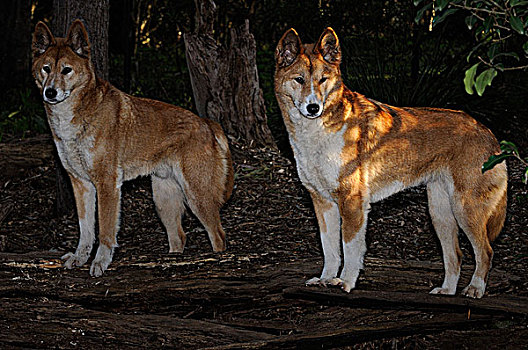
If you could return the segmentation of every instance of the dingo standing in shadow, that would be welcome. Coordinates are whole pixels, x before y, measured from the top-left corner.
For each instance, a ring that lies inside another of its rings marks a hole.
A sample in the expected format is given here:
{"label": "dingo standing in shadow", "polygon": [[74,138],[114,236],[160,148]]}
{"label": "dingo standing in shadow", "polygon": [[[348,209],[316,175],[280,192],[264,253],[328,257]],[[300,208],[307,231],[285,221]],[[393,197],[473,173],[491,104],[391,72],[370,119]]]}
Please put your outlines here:
{"label": "dingo standing in shadow", "polygon": [[233,186],[233,169],[227,140],[220,126],[211,120],[203,119],[184,109],[158,101],[130,96],[120,91],[107,82],[97,78],[90,57],[90,46],[87,33],[81,21],[77,20],[70,27],[66,38],[55,38],[43,22],[37,23],[33,37],[33,75],[42,93],[49,123],[60,158],[72,182],[76,203],[80,229],[80,239],[76,251],[63,256],[67,269],[85,264],[90,255],[95,237],[95,210],[97,201],[99,232],[99,246],[90,270],[91,276],[101,276],[111,262],[119,224],[121,186],[123,182],[144,175],[152,175],[153,196],[158,213],[167,231],[171,252],[183,252],[186,237],[181,225],[181,217],[186,203],[205,227],[214,251],[225,250],[225,235],[220,222],[219,209],[230,196]]}

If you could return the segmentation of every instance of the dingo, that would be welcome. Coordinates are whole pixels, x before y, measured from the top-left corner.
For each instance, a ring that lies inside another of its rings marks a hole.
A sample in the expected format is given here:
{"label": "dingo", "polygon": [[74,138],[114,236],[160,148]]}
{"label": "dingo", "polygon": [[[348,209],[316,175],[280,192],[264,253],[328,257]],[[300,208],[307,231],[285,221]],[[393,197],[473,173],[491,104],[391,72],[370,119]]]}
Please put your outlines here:
{"label": "dingo", "polygon": [[[457,234],[460,226],[470,240],[475,253],[476,267],[470,283],[463,291],[464,295],[476,298],[483,297],[493,254],[489,243],[499,234],[504,222],[506,210],[507,172],[504,162],[482,175],[481,168],[490,155],[501,152],[496,139],[488,129],[463,112],[432,108],[399,108],[380,103],[348,89],[343,83],[340,72],[341,52],[338,38],[332,28],[327,28],[316,44],[303,45],[295,30],[289,29],[279,41],[276,51],[275,91],[294,152],[299,176],[311,195],[319,225],[324,258],[324,266],[321,276],[306,281],[308,285],[340,285],[347,293],[355,287],[366,249],[365,238],[369,203],[375,202],[411,186],[426,184],[431,218],[443,250],[445,276],[442,286],[432,289],[431,294],[455,294],[459,277],[462,253],[459,248]],[[343,265],[338,278],[341,260],[343,254]]]}
{"label": "dingo", "polygon": [[89,257],[95,237],[95,215],[96,201],[98,209],[99,246],[90,270],[91,276],[101,276],[111,262],[117,236],[120,207],[120,189],[123,182],[144,175],[152,175],[153,196],[158,213],[167,231],[171,252],[183,252],[186,237],[180,224],[185,202],[206,228],[214,251],[225,250],[225,235],[220,222],[219,209],[230,196],[233,186],[233,169],[227,140],[220,126],[211,120],[203,119],[184,109],[154,100],[133,97],[120,91],[108,83],[97,78],[90,57],[90,46],[87,33],[81,21],[77,20],[70,27],[66,38],[55,38],[45,24],[40,21],[36,26],[32,41],[33,58],[32,73],[42,94],[49,123],[60,158],[72,182],[76,203],[80,229],[80,238],[76,251],[62,256],[67,268],[84,265]]}

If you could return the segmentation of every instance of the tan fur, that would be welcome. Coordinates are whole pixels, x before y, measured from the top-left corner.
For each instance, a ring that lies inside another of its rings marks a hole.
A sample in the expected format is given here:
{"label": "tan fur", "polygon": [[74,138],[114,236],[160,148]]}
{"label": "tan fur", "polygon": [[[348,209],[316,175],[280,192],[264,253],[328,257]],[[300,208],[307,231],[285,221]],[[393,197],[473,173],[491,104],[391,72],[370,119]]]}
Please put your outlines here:
{"label": "tan fur", "polygon": [[[377,201],[405,188],[424,183],[428,184],[430,212],[443,249],[446,274],[443,288],[437,288],[433,293],[454,294],[459,273],[461,254],[456,237],[459,225],[471,241],[475,252],[477,266],[472,281],[464,292],[468,296],[479,297],[483,295],[492,254],[489,242],[497,236],[503,225],[505,217],[507,178],[506,168],[503,163],[482,175],[481,168],[489,156],[501,152],[496,139],[488,129],[463,112],[437,108],[398,108],[375,101],[348,89],[342,82],[340,70],[341,52],[338,37],[331,28],[326,28],[316,45],[303,45],[293,28],[286,32],[279,42],[276,51],[275,91],[294,151],[300,178],[311,193],[318,218],[324,217],[325,206],[320,205],[320,198],[337,203],[339,210],[344,262],[340,278],[328,275],[308,282],[340,284],[348,291],[354,287],[366,247],[364,237],[369,203]],[[319,219],[322,238],[328,229],[324,220]],[[325,249],[325,254],[336,254]]]}
{"label": "tan fur", "polygon": [[92,275],[100,276],[110,263],[113,249],[117,244],[116,238],[120,207],[120,187],[123,182],[143,175],[152,175],[154,198],[158,212],[168,232],[170,251],[183,251],[186,236],[181,227],[181,217],[186,203],[206,227],[215,252],[225,249],[225,234],[220,224],[219,209],[230,196],[233,186],[233,169],[227,140],[220,126],[215,122],[200,118],[189,111],[158,101],[130,96],[120,91],[107,82],[96,78],[90,56],[90,47],[86,31],[81,21],[75,21],[70,28],[66,38],[55,38],[42,21],[37,24],[33,38],[33,76],[43,95],[49,122],[62,163],[69,174],[73,185],[80,224],[81,237],[76,253],[65,255],[67,267],[85,264],[93,242],[95,200],[98,206],[99,236],[100,248],[91,268]]}
{"label": "tan fur", "polygon": [[327,232],[327,226],[326,219],[323,214],[328,211],[331,207],[331,203],[320,196],[318,192],[312,191],[310,193],[318,222],[321,232]]}

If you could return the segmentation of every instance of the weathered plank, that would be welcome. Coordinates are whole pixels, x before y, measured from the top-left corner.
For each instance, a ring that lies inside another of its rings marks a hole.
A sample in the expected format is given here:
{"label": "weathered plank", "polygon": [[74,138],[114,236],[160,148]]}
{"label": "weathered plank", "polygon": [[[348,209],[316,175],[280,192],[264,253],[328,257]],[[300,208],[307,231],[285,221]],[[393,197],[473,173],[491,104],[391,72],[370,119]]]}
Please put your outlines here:
{"label": "weathered plank", "polygon": [[469,320],[459,317],[452,317],[437,321],[416,321],[398,325],[392,324],[382,326],[368,327],[353,327],[346,329],[333,330],[326,326],[316,329],[309,333],[305,334],[301,334],[289,335],[266,340],[241,343],[236,343],[204,348],[209,350],[246,349],[314,349],[329,348],[341,346],[348,346],[373,340],[394,337],[400,337],[418,334],[423,335],[436,333],[451,329],[466,330],[480,327],[493,321],[493,319],[488,317],[478,317],[477,319]]}
{"label": "weathered plank", "polygon": [[154,348],[169,346],[176,348],[199,348],[214,344],[257,341],[273,338],[269,334],[236,328],[205,320],[184,319],[165,315],[123,314],[87,309],[80,305],[40,298],[35,298],[31,303],[31,308],[26,308],[27,302],[22,298],[1,298],[0,303],[2,314],[0,322],[0,343],[7,347],[22,347],[33,348],[37,346],[44,348],[70,348],[74,346],[82,348],[135,348],[139,347]]}
{"label": "weathered plank", "polygon": [[306,287],[304,288],[288,288],[284,290],[284,297],[292,299],[301,299],[315,301],[322,303],[338,304],[353,307],[383,309],[396,309],[471,313],[476,313],[492,315],[495,314],[506,314],[518,316],[528,316],[528,298],[520,297],[498,296],[491,296],[480,299],[472,299],[461,296],[432,295],[419,292],[397,292],[354,290],[349,293],[345,293],[337,291],[310,288]]}

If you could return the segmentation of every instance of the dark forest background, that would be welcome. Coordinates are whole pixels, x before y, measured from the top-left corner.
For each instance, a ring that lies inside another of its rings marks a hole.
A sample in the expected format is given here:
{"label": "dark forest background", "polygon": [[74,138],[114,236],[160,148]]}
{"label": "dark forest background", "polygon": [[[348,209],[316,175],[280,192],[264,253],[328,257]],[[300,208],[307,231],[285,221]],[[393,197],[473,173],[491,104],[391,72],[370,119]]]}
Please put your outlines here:
{"label": "dark forest background", "polygon": [[[291,26],[296,29],[305,43],[316,41],[323,29],[330,25],[340,37],[343,53],[342,71],[348,87],[377,100],[398,106],[428,106],[464,109],[493,130],[500,139],[510,139],[523,148],[527,147],[527,116],[528,78],[525,71],[506,72],[499,75],[481,97],[468,95],[463,88],[464,72],[471,66],[465,58],[475,45],[472,34],[465,25],[463,13],[456,13],[446,18],[444,23],[429,31],[426,14],[419,22],[415,21],[419,9],[409,0],[395,1],[368,0],[351,1],[217,0],[218,18],[215,24],[216,39],[220,42],[229,40],[228,30],[249,19],[250,31],[255,37],[257,48],[257,62],[261,88],[264,94],[268,124],[279,148],[288,154],[289,147],[273,90],[274,49],[282,34]],[[191,0],[174,1],[166,0],[111,0],[109,12],[109,46],[108,79],[115,86],[134,95],[153,98],[172,103],[196,111],[185,54],[183,34],[193,32],[195,24],[195,3]],[[3,96],[0,102],[0,142],[48,131],[41,99],[30,74],[30,52],[31,34],[36,23],[41,20],[51,26],[55,14],[52,0],[6,1],[6,10],[2,16],[4,40],[1,45],[1,65],[0,84]]]}

